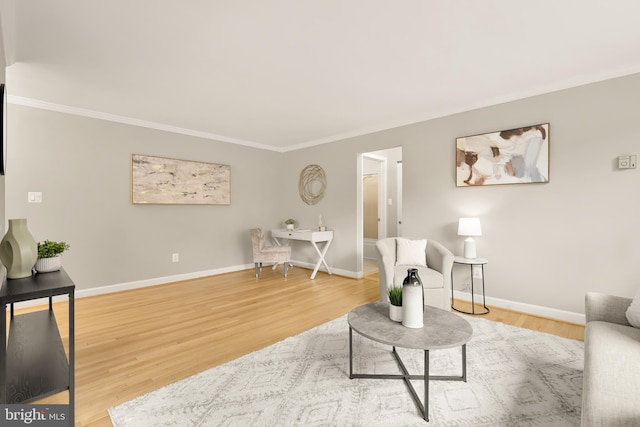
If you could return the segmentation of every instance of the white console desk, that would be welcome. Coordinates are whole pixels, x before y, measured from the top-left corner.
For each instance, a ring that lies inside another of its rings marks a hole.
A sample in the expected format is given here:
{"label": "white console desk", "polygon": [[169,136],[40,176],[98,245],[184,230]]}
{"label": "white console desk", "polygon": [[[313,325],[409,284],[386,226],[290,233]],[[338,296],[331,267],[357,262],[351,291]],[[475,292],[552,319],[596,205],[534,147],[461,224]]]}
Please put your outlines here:
{"label": "white console desk", "polygon": [[[314,279],[321,264],[324,264],[328,274],[333,274],[325,260],[326,253],[333,239],[333,231],[298,230],[276,229],[271,230],[272,236],[278,246],[282,245],[279,239],[296,240],[307,241],[311,243],[319,256],[319,258],[311,275],[310,278]],[[325,242],[321,249],[318,247],[317,243]]]}

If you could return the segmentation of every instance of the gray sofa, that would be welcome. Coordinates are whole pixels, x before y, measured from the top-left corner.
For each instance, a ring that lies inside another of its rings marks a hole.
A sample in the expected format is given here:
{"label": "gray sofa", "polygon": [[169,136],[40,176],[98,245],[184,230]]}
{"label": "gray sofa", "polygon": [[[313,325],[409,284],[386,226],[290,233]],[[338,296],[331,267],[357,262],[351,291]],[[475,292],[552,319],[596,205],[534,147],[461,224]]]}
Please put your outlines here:
{"label": "gray sofa", "polygon": [[640,426],[640,329],[630,325],[625,314],[632,300],[627,298],[591,292],[586,294],[585,301],[586,326],[584,344],[584,369],[582,407],[582,426],[597,426],[608,427],[625,426]]}

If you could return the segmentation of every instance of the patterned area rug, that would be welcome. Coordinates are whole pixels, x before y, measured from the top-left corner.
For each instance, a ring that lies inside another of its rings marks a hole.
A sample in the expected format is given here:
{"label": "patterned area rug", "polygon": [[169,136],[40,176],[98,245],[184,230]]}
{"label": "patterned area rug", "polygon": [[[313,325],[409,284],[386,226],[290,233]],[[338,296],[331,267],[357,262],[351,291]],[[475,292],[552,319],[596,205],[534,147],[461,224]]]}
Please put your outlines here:
{"label": "patterned area rug", "polygon": [[[580,416],[583,361],[583,343],[470,316],[466,317],[473,327],[475,334],[467,346],[467,382],[431,381],[430,386],[430,423],[425,423],[402,380],[349,379],[348,332],[347,316],[335,320],[265,348],[111,408],[109,412],[115,427],[166,426],[485,426],[580,426]],[[359,336],[354,332],[354,373],[400,373],[388,347]],[[430,351],[431,375],[461,375],[461,349]],[[416,374],[423,372],[423,351],[397,349],[409,371]],[[422,381],[414,380],[418,396],[425,396]]]}

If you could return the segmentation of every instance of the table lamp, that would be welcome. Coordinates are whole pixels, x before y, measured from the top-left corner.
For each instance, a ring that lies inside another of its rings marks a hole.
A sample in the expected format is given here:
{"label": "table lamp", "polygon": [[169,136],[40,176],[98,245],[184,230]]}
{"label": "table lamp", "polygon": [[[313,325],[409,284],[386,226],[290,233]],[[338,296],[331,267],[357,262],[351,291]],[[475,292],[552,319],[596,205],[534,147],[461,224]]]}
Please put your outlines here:
{"label": "table lamp", "polygon": [[479,218],[460,218],[459,221],[458,231],[458,235],[463,236],[467,236],[464,242],[464,258],[473,259],[477,258],[476,251],[476,244],[473,236],[482,236],[481,227]]}

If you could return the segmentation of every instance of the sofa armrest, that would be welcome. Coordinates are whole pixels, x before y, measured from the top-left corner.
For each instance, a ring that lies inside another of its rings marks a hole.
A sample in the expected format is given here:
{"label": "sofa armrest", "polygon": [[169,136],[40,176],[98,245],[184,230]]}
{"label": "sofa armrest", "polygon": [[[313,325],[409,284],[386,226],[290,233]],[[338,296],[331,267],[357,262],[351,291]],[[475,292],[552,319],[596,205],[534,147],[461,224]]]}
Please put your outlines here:
{"label": "sofa armrest", "polygon": [[630,325],[626,317],[626,311],[632,302],[631,298],[622,297],[593,292],[588,292],[585,296],[585,310],[586,322],[595,321],[602,321],[624,325]]}

